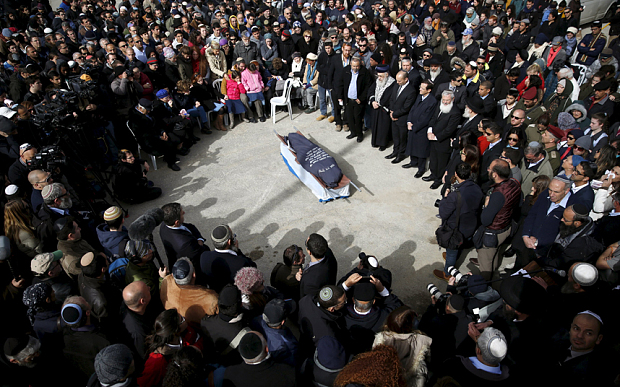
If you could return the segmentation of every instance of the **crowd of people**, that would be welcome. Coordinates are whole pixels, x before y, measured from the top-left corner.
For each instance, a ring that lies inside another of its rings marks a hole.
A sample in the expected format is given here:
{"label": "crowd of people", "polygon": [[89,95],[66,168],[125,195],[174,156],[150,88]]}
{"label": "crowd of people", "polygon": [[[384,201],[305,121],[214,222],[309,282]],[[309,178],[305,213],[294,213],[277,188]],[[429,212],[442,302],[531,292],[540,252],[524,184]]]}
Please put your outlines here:
{"label": "crowd of people", "polygon": [[[611,5],[609,24],[593,21],[590,34],[580,32],[581,1],[513,0],[298,1],[251,0],[173,2],[169,0],[104,1],[64,0],[54,10],[46,0],[30,2],[4,1],[0,41],[0,148],[4,228],[0,241],[2,384],[8,386],[232,386],[469,386],[547,384],[612,386],[620,383],[617,361],[619,336],[613,327],[620,319],[614,303],[620,299],[620,236],[620,139],[618,79],[620,4]],[[141,148],[179,172],[180,157],[212,130],[233,130],[235,121],[261,125],[278,109],[269,104],[274,96],[289,96],[296,107],[360,143],[369,134],[372,148],[391,151],[385,158],[410,170],[441,194],[435,203],[441,223],[436,235],[443,252],[444,269],[433,271],[442,289],[429,285],[429,307],[424,311],[411,309],[393,292],[391,267],[381,267],[381,257],[360,253],[356,267],[346,272],[323,236],[312,234],[285,249],[282,259],[267,276],[243,252],[230,225],[217,225],[207,236],[186,220],[182,204],[170,203],[142,215],[129,227],[123,207],[103,202],[107,192],[131,205],[160,197],[163,191],[146,177],[151,165],[133,155]],[[111,170],[114,191],[106,192],[94,168],[76,175],[83,163]],[[478,254],[467,263],[473,272],[463,274],[454,268],[472,248]],[[158,252],[150,233],[159,232],[164,249]]]}

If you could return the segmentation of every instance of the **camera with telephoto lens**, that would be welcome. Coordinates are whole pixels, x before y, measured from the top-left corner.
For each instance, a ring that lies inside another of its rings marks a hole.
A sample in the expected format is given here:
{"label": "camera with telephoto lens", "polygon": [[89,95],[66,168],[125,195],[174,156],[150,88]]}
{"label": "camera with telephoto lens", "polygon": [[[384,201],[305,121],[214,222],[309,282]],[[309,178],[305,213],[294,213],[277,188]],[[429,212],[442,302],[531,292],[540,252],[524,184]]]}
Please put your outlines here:
{"label": "camera with telephoto lens", "polygon": [[445,315],[445,308],[448,300],[450,296],[449,294],[444,294],[432,283],[427,284],[427,289],[431,296],[435,297],[435,305],[438,315]]}
{"label": "camera with telephoto lens", "polygon": [[447,272],[456,279],[455,280],[454,286],[458,287],[461,286],[467,286],[470,275],[466,274],[463,274],[457,269],[453,266],[451,266],[447,268]]}

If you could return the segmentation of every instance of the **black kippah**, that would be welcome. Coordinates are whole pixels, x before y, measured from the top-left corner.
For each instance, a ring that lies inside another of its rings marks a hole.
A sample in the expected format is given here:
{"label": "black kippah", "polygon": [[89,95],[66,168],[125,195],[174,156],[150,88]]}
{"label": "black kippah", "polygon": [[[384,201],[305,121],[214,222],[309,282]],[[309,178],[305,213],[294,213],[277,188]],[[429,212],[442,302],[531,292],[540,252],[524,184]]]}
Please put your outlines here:
{"label": "black kippah", "polygon": [[228,233],[228,231],[226,227],[224,226],[219,226],[214,229],[212,234],[214,238],[219,240],[225,238]]}
{"label": "black kippah", "polygon": [[376,289],[374,284],[367,282],[363,283],[358,283],[354,285],[353,292],[353,296],[356,300],[361,301],[368,302],[366,301],[371,301],[375,298],[376,294]]}
{"label": "black kippah", "polygon": [[458,311],[463,310],[464,305],[465,301],[463,297],[462,296],[457,294],[458,295],[452,295],[449,300],[450,304],[450,306],[454,309]]}
{"label": "black kippah", "polygon": [[248,332],[248,333],[244,335],[239,344],[239,352],[241,356],[245,359],[254,359],[258,357],[262,352],[264,350],[262,341],[257,334],[252,332]]}
{"label": "black kippah", "polygon": [[581,216],[588,216],[589,212],[587,208],[584,204],[580,203],[577,203],[572,206],[574,213]]}

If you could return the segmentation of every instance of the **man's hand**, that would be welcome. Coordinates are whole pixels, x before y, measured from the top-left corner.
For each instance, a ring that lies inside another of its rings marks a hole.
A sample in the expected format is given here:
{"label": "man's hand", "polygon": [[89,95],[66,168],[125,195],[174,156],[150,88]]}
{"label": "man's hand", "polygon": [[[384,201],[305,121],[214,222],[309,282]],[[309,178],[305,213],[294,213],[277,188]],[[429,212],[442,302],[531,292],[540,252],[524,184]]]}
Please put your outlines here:
{"label": "man's hand", "polygon": [[0,131],[0,136],[4,137],[8,137],[9,136],[6,132]]}
{"label": "man's hand", "polygon": [[373,276],[371,276],[370,282],[375,285],[376,288],[378,293],[381,293],[385,288],[381,281]]}
{"label": "man's hand", "polygon": [[15,288],[19,289],[24,287],[25,283],[25,279],[23,278],[22,278],[21,279],[17,281],[14,279],[12,279],[11,283]]}
{"label": "man's hand", "polygon": [[535,241],[536,243],[537,239],[534,237],[532,237],[524,236],[523,239],[526,247],[530,249],[536,249]]}
{"label": "man's hand", "polygon": [[[379,104],[375,101],[374,102],[373,100],[372,105],[374,109],[378,109],[379,108]],[[391,112],[390,115],[391,117]]]}
{"label": "man's hand", "polygon": [[486,196],[485,199],[485,201],[484,206],[487,207],[490,200],[490,196]]}
{"label": "man's hand", "polygon": [[411,132],[413,124],[410,122],[407,123],[408,130],[410,130]]}
{"label": "man's hand", "polygon": [[166,132],[163,132],[163,133],[160,137],[161,140],[164,141],[168,141],[168,136]]}
{"label": "man's hand", "polygon": [[302,268],[301,270],[301,267],[295,275],[296,280],[299,282],[300,282],[303,274]]}
{"label": "man's hand", "polygon": [[97,109],[97,105],[90,103],[92,104],[88,104],[85,109],[88,111],[93,111]]}
{"label": "man's hand", "polygon": [[200,240],[196,241],[198,242],[199,246],[202,246],[200,247],[204,246],[204,241]]}
{"label": "man's hand", "polygon": [[344,283],[349,289],[362,279],[362,277],[361,275],[357,273],[354,273],[346,279]]}
{"label": "man's hand", "polygon": [[148,163],[146,161],[143,165],[144,168],[146,172],[149,172],[150,168]]}
{"label": "man's hand", "polygon": [[478,323],[470,322],[468,325],[468,335],[476,342],[481,334],[481,330],[482,331],[487,327],[491,326],[494,322],[490,320],[483,323]]}
{"label": "man's hand", "polygon": [[160,268],[158,272],[160,277],[163,278],[165,278],[166,275],[168,275],[168,269],[164,266]]}
{"label": "man's hand", "polygon": [[195,107],[197,108],[201,106],[200,102],[196,101],[195,103]]}
{"label": "man's hand", "polygon": [[455,284],[455,282],[456,280],[454,276],[451,276],[448,282],[449,287],[450,286],[454,286]]}
{"label": "man's hand", "polygon": [[357,99],[355,100],[358,105],[362,103],[361,102],[359,99]]}

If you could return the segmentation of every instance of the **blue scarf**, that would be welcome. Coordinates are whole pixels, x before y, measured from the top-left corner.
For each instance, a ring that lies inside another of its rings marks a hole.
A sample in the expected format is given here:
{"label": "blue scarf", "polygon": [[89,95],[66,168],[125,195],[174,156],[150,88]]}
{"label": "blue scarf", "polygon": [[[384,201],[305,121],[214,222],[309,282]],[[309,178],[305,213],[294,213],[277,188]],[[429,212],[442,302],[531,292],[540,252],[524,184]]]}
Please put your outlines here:
{"label": "blue scarf", "polygon": [[317,64],[316,60],[314,64],[312,67],[311,67],[307,65],[306,78],[309,84],[310,82],[311,84],[311,80],[314,79],[314,75],[316,71]]}

